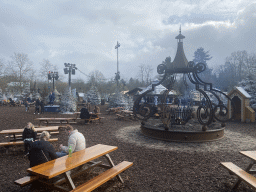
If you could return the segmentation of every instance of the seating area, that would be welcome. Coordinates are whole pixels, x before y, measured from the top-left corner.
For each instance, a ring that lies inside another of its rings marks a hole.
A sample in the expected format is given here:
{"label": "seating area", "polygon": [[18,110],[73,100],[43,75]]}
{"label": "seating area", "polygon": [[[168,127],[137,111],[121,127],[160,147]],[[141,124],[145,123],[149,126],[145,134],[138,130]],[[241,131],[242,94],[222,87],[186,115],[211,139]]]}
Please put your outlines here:
{"label": "seating area", "polygon": [[[4,130],[0,131],[0,135],[4,135],[4,139],[5,137],[6,141],[0,143],[0,147],[5,147],[6,151],[6,155],[7,153],[8,155],[9,147],[13,146],[22,145],[25,143],[22,140],[22,134],[24,129],[11,129],[7,130]],[[35,128],[35,131],[39,133],[37,134],[40,135],[43,131],[47,131],[51,134],[58,134],[59,132],[59,127],[57,126],[52,126],[54,127],[49,127]],[[58,138],[50,138],[49,142],[54,142],[58,141]]]}
{"label": "seating area", "polygon": [[232,175],[236,175],[238,178],[236,182],[234,184],[232,188],[233,190],[237,189],[242,181],[249,185],[251,187],[255,190],[256,190],[256,178],[251,174],[255,174],[256,172],[256,170],[251,170],[254,164],[255,166],[256,162],[256,151],[240,151],[240,153],[251,160],[251,163],[247,166],[245,170],[242,169],[236,165],[231,162],[221,162],[220,165],[227,169],[230,173]]}
{"label": "seating area", "polygon": [[122,109],[123,111],[123,107],[117,107],[115,108],[110,108],[106,110],[107,114],[115,114],[121,111]]}
{"label": "seating area", "polygon": [[133,113],[133,111],[127,110],[121,110],[120,112],[116,113],[116,115],[118,119],[127,120],[134,120],[135,119]]}
{"label": "seating area", "polygon": [[39,121],[39,128],[43,122],[44,124],[45,122],[46,126],[49,126],[51,124],[61,124],[59,125],[68,124],[76,124],[77,122],[76,123],[77,118],[37,118],[34,120]]}
{"label": "seating area", "polygon": [[[63,157],[41,164],[26,170],[36,176],[26,176],[22,178],[15,180],[14,183],[22,187],[36,181],[42,182],[45,186],[46,184],[49,189],[55,189],[63,191],[82,192],[86,191],[88,192],[93,190],[115,177],[122,183],[124,183],[123,179],[119,174],[121,173],[133,165],[133,162],[124,161],[115,166],[109,154],[117,149],[117,147],[108,145],[98,144],[87,148],[83,150],[73,153],[71,157],[67,155]],[[74,179],[79,175],[89,170],[88,168],[84,169],[80,166],[88,165],[86,164],[91,164],[90,169],[97,166],[106,169],[106,171],[102,173],[88,181],[87,181],[79,186],[75,186]],[[92,162],[100,157],[105,157],[109,164],[105,164]],[[63,176],[63,172],[65,176],[61,179],[53,183],[48,182],[50,179],[56,176]],[[69,187],[67,189],[59,184],[67,182]],[[70,170],[75,170],[71,174]],[[78,170],[75,168],[80,167]]]}

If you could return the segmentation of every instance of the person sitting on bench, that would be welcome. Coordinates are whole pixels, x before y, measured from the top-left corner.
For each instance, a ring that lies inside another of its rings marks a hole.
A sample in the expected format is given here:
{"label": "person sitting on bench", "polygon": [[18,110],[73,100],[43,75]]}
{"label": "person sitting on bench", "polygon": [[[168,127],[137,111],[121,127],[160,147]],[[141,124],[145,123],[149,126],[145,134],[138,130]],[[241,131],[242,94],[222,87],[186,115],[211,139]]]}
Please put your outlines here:
{"label": "person sitting on bench", "polygon": [[61,152],[56,152],[57,156],[60,157],[67,155],[69,152],[69,147],[71,147],[72,151],[72,153],[75,152],[82,150],[86,148],[86,143],[84,135],[81,133],[77,131],[79,130],[73,128],[72,126],[68,125],[67,126],[65,130],[66,133],[69,137],[68,142],[68,146],[64,146],[61,144],[60,146]]}
{"label": "person sitting on bench", "polygon": [[95,105],[95,107],[93,111],[95,114],[98,113],[100,113],[100,108],[99,107]]}
{"label": "person sitting on bench", "polygon": [[40,136],[38,141],[33,142],[30,150],[29,151],[28,157],[30,162],[30,167],[32,167],[46,162],[57,158],[57,156],[55,150],[53,146],[48,140],[50,139],[50,135],[48,131],[43,131]]}
{"label": "person sitting on bench", "polygon": [[33,142],[35,141],[37,136],[37,132],[35,130],[34,126],[30,121],[28,124],[27,122],[27,125],[24,129],[22,134],[22,138],[24,142],[25,155],[27,155],[28,152],[31,147],[32,143]]}
{"label": "person sitting on bench", "polygon": [[80,118],[82,119],[86,119],[85,122],[86,125],[88,123],[88,119],[90,119],[90,115],[91,116],[87,108],[85,108],[85,107],[81,109]]}

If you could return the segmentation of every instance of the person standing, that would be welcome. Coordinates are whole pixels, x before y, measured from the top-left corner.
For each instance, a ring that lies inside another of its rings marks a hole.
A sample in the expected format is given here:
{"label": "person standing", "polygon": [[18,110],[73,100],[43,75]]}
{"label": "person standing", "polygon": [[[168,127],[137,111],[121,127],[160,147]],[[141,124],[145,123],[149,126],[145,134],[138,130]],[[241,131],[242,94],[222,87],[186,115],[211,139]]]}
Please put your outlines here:
{"label": "person standing", "polygon": [[43,99],[40,103],[41,110],[41,114],[45,113],[44,112],[44,102]]}
{"label": "person standing", "polygon": [[35,103],[35,110],[34,114],[38,113],[39,115],[39,107],[41,103],[40,98],[38,98]]}
{"label": "person standing", "polygon": [[54,92],[51,92],[49,96],[49,102],[50,100],[49,104],[52,105],[53,105],[55,99],[55,95]]}
{"label": "person standing", "polygon": [[56,154],[59,158],[60,157],[67,155],[69,153],[68,150],[70,146],[72,150],[72,153],[75,152],[85,149],[86,145],[86,141],[84,135],[82,133],[78,132],[78,130],[73,128],[72,126],[68,125],[67,126],[65,130],[66,133],[69,137],[68,142],[68,146],[63,146],[61,143],[60,148],[61,152],[56,152]]}
{"label": "person standing", "polygon": [[29,112],[29,103],[26,99],[25,104],[25,111],[28,112]]}
{"label": "person standing", "polygon": [[30,122],[26,124],[28,125],[24,128],[22,135],[22,138],[24,142],[25,155],[26,155],[31,147],[32,143],[36,140],[37,135],[37,131],[36,133],[34,125]]}

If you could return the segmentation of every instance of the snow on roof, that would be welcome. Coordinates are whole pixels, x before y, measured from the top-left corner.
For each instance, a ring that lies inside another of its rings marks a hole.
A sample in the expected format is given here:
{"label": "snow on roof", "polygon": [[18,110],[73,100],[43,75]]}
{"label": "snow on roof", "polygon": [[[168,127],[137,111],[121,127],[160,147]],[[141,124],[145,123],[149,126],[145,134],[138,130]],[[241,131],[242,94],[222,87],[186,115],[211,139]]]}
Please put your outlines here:
{"label": "snow on roof", "polygon": [[78,93],[79,98],[80,97],[84,97],[84,93]]}
{"label": "snow on roof", "polygon": [[[160,84],[160,85],[157,86],[153,89],[155,90],[149,93],[149,94],[156,95],[163,94],[164,91],[167,90],[164,86]],[[149,86],[143,89],[140,93],[141,94],[142,94],[147,91],[152,89],[152,85],[149,85]],[[177,94],[173,91],[171,91],[170,90],[169,95]]]}
{"label": "snow on roof", "polygon": [[236,87],[236,89],[240,92],[247,98],[251,98],[251,96],[247,93],[249,92],[247,92],[241,87]]}

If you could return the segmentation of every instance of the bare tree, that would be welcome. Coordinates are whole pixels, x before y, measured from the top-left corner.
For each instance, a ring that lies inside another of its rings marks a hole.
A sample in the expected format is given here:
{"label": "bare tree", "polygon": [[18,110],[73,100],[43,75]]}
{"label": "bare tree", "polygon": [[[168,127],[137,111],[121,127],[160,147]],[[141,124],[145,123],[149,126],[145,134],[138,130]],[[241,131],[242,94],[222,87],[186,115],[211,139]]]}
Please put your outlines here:
{"label": "bare tree", "polygon": [[26,76],[32,69],[33,64],[32,63],[29,59],[27,54],[21,53],[14,53],[11,57],[12,60],[9,63],[9,67],[11,67],[11,69],[12,73],[16,75],[18,77],[20,86],[20,94],[22,91],[22,80],[26,79]]}
{"label": "bare tree", "polygon": [[0,75],[2,75],[4,70],[5,62],[3,58],[0,58]]}
{"label": "bare tree", "polygon": [[41,61],[40,64],[41,68],[40,69],[40,73],[41,79],[43,79],[47,81],[48,77],[49,70],[50,71],[52,71],[57,72],[58,70],[57,71],[57,66],[52,64],[48,59],[43,59],[42,63]]}
{"label": "bare tree", "polygon": [[146,65],[145,68],[145,73],[146,83],[148,86],[151,82],[151,78],[153,70],[152,66],[148,65]]}
{"label": "bare tree", "polygon": [[144,64],[140,64],[139,67],[139,74],[138,74],[141,79],[142,84],[144,81],[145,68],[146,68]]}
{"label": "bare tree", "polygon": [[95,70],[89,73],[89,83],[93,85],[96,85],[106,80],[105,79],[105,78],[103,74],[98,70]]}

